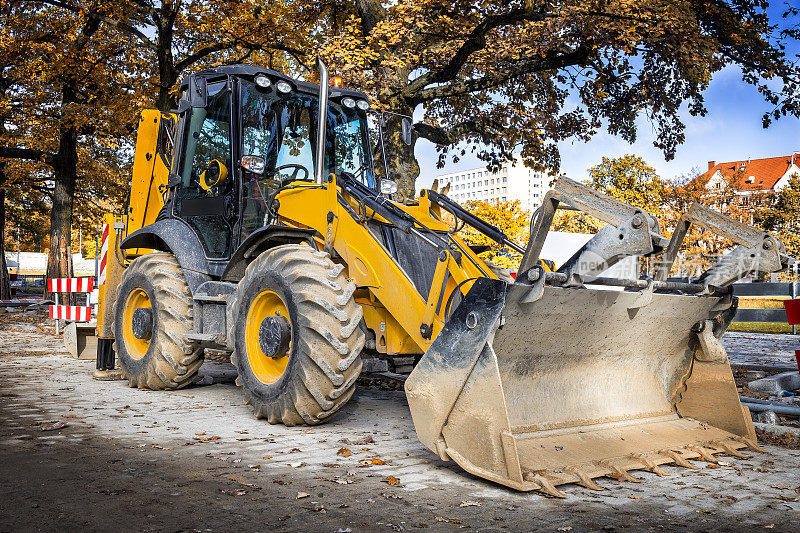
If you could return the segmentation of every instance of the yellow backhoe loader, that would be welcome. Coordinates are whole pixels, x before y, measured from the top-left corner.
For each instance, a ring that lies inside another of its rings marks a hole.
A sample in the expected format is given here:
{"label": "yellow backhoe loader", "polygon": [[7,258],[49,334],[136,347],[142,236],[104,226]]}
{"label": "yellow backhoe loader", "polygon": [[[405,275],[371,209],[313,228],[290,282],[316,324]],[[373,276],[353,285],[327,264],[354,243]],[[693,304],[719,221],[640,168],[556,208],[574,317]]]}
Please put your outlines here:
{"label": "yellow backhoe loader", "polygon": [[[423,190],[416,201],[392,201],[397,184],[374,171],[366,95],[329,84],[327,71],[320,61],[320,86],[254,66],[225,66],[190,75],[182,84],[180,104],[173,114],[144,110],[139,126],[129,205],[116,223],[117,242],[111,249],[98,326],[101,350],[114,349],[125,377],[133,388],[176,389],[192,384],[207,348],[230,351],[243,395],[257,417],[288,425],[319,424],[337,412],[353,394],[364,351],[383,357],[420,356],[404,386],[419,439],[444,460],[454,460],[469,472],[509,487],[563,496],[557,485],[571,482],[598,489],[595,479],[604,476],[631,480],[635,468],[663,474],[662,463],[692,467],[691,459],[713,461],[714,454],[741,455],[740,448],[758,449],[749,412],[739,402],[727,356],[719,340],[737,310],[730,284],[750,273],[780,271],[789,261],[782,243],[773,236],[693,205],[669,240],[661,236],[657,220],[649,214],[562,177],[532,219],[530,241],[523,247],[436,190]],[[670,269],[690,225],[699,224],[740,245],[693,283],[668,280]],[[539,256],[558,208],[578,209],[608,223],[564,264],[552,269]],[[444,213],[524,256],[515,281],[502,277],[454,232]],[[658,270],[629,280],[603,276],[605,270],[630,256],[660,258]],[[403,120],[403,136],[411,135],[411,123]]]}

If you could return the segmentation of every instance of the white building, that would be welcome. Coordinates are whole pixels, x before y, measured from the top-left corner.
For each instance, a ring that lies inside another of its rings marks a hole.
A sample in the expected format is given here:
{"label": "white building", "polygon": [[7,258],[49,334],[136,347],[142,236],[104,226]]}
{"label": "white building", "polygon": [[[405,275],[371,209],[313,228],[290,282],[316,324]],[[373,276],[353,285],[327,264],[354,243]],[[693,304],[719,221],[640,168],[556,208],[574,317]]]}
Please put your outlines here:
{"label": "white building", "polygon": [[486,166],[437,176],[440,190],[449,183],[451,188],[447,196],[461,204],[471,200],[478,200],[492,202],[519,200],[522,208],[531,211],[540,206],[546,192],[550,189],[549,184],[554,178],[546,173],[534,171],[524,166],[519,155],[515,153],[513,161],[508,161],[496,172],[487,171]]}

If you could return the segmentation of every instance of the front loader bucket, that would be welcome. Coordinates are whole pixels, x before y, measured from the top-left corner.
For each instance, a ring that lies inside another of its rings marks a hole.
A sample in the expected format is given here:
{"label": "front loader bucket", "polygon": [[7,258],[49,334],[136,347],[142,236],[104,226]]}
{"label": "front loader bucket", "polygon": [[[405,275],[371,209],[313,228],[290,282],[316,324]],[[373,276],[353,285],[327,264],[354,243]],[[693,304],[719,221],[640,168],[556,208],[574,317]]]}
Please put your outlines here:
{"label": "front loader bucket", "polygon": [[519,490],[540,490],[555,496],[565,496],[555,485],[575,482],[599,490],[594,478],[603,476],[633,481],[630,470],[647,470],[663,476],[659,464],[672,463],[693,468],[690,459],[713,461],[716,453],[740,456],[739,448],[758,449],[749,412],[741,406],[727,357],[717,337],[727,324],[720,316],[734,306],[729,291],[708,295],[671,294],[547,286],[542,282],[529,286],[482,278],[478,279],[407,380],[406,392],[419,440],[445,460],[451,459],[473,474]]}

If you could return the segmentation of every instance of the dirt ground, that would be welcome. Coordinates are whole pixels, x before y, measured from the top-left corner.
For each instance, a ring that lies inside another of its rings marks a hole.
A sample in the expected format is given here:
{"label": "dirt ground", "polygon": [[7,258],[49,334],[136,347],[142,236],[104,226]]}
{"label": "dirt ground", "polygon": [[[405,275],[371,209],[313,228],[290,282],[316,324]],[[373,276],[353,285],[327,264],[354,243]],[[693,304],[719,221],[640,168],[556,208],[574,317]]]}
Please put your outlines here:
{"label": "dirt ground", "polygon": [[571,485],[565,486],[566,500],[548,498],[536,493],[518,493],[470,476],[451,463],[442,462],[417,441],[403,392],[362,386],[350,403],[330,423],[312,428],[288,428],[253,419],[232,382],[232,367],[217,363],[203,365],[201,384],[174,393],[131,390],[122,382],[99,382],[91,379],[94,361],[79,361],[66,356],[60,340],[39,325],[1,317],[0,332],[0,531],[103,530],[128,531],[211,531],[224,530],[355,531],[450,530],[460,528],[487,531],[691,530],[696,531],[797,531],[800,514],[800,451],[766,445],[769,453],[738,460],[724,457],[722,466],[690,470],[667,466],[668,478],[641,472],[644,483],[623,483],[607,479],[599,481],[608,490],[597,492]]}

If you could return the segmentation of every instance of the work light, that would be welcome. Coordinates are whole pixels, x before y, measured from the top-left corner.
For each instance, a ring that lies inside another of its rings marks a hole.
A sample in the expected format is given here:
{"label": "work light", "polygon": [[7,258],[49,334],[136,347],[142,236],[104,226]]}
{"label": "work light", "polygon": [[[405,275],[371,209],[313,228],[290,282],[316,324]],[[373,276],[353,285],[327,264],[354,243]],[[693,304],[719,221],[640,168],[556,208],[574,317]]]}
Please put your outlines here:
{"label": "work light", "polygon": [[279,92],[283,93],[287,93],[291,92],[292,88],[291,84],[285,81],[281,80],[276,83],[276,87]]}

